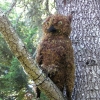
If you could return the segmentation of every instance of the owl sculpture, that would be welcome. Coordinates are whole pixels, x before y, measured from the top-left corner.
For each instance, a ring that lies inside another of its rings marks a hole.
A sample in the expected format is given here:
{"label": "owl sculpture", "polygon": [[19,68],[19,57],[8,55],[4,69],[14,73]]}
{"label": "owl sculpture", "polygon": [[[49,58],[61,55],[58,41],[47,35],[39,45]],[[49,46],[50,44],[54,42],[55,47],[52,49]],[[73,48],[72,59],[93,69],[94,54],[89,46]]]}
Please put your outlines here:
{"label": "owl sculpture", "polygon": [[48,73],[48,75],[50,78],[56,85],[60,90],[60,91],[64,92],[63,91],[65,87],[66,93],[66,97],[67,95],[68,100],[71,100],[71,97],[74,85],[74,78],[75,78],[74,74],[75,70],[74,61],[73,50],[71,41],[69,37],[71,32],[71,25],[72,15],[66,16],[58,14],[56,14],[48,17],[43,24],[43,34],[41,42],[38,47],[37,49],[36,60],[36,61],[40,67],[41,67],[44,72]]}

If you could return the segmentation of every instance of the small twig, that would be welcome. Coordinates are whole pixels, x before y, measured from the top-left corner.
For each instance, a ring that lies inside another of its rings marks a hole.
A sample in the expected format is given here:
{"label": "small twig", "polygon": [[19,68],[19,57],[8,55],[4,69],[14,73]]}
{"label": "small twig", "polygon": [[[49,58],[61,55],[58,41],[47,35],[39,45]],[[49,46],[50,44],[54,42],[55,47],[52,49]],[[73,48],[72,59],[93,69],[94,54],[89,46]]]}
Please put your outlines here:
{"label": "small twig", "polygon": [[47,6],[49,6],[49,2],[50,1],[46,0],[46,10],[49,11],[49,7]]}
{"label": "small twig", "polygon": [[37,51],[35,49],[35,52],[34,52],[32,57],[35,58],[36,54]]}
{"label": "small twig", "polygon": [[9,8],[5,13],[5,14],[9,15],[9,14],[12,10],[13,8],[16,4],[17,0],[14,0]]}
{"label": "small twig", "polygon": [[16,19],[16,20],[15,29],[18,23],[20,18],[25,10],[27,6],[25,6],[23,10]]}

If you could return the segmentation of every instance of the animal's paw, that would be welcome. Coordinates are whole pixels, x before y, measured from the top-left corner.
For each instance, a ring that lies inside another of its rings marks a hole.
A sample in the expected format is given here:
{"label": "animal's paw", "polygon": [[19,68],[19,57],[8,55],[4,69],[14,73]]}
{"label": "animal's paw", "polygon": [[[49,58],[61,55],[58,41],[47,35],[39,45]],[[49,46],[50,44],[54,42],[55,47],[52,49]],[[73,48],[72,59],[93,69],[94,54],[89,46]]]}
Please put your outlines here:
{"label": "animal's paw", "polygon": [[51,77],[55,75],[58,71],[58,66],[53,64],[46,66],[42,64],[41,67],[42,71],[46,74],[47,77]]}
{"label": "animal's paw", "polygon": [[55,75],[58,71],[58,66],[53,64],[51,65],[49,65],[48,68],[48,76],[51,77]]}

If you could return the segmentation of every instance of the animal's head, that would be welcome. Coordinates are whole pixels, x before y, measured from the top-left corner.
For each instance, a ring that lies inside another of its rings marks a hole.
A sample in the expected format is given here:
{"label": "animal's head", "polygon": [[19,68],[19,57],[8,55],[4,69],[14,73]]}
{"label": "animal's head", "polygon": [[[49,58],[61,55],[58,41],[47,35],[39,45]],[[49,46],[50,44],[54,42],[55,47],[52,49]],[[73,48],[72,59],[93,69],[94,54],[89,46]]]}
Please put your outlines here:
{"label": "animal's head", "polygon": [[48,34],[57,35],[55,34],[59,35],[57,34],[61,35],[59,34],[69,36],[71,31],[71,25],[72,15],[66,16],[58,14],[54,15],[52,15],[47,18],[43,24],[43,28],[44,34]]}

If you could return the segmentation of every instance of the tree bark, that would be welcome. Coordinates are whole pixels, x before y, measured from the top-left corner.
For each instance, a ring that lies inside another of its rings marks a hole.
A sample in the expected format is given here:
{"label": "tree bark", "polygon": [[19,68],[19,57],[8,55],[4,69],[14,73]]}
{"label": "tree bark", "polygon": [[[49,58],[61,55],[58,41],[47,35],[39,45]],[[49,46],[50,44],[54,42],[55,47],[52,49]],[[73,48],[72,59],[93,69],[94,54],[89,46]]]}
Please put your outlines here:
{"label": "tree bark", "polygon": [[76,73],[75,88],[73,94],[73,100],[100,100],[100,0],[67,0],[65,5],[64,0],[56,0],[57,7],[58,13],[66,15],[71,14],[69,13],[74,12],[73,15],[72,28],[72,32],[71,37],[73,45],[75,57],[76,69]]}
{"label": "tree bark", "polygon": [[41,90],[51,99],[49,100],[65,100],[63,96],[62,97],[62,93],[59,90],[54,84],[42,71],[35,63],[35,62],[32,57],[27,51],[24,44],[23,43],[21,39],[20,39],[11,25],[9,21],[2,11],[0,9],[0,32],[3,34],[4,38],[9,46],[9,47],[16,57],[17,57],[21,64],[24,68],[27,73],[40,89]]}

